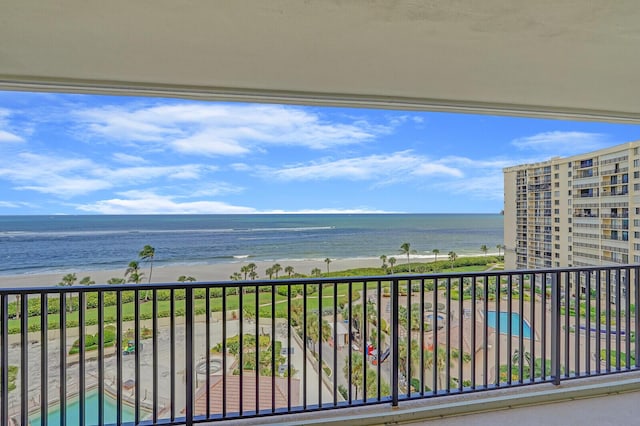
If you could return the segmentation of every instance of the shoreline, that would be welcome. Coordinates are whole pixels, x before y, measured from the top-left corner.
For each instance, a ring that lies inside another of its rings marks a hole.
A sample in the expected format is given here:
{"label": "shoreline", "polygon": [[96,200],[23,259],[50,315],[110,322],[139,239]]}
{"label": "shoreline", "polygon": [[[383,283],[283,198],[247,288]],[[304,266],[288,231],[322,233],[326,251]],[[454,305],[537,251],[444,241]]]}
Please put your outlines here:
{"label": "shoreline", "polygon": [[[251,263],[256,263],[259,279],[268,279],[265,270],[278,262],[283,268],[278,277],[286,276],[283,269],[291,265],[296,273],[311,275],[311,270],[318,267],[324,274],[327,270],[327,264],[322,260],[257,261],[253,261],[249,258],[234,262],[202,264],[175,264],[164,266],[154,266],[151,283],[171,283],[176,282],[178,277],[182,275],[195,277],[197,281],[229,281],[231,275],[235,272],[239,272],[242,266]],[[49,272],[15,275],[0,275],[0,288],[16,288],[57,286],[66,272]],[[382,261],[378,258],[350,258],[346,259],[332,259],[329,267],[330,271],[338,271],[350,269],[373,267],[380,267]],[[126,267],[117,269],[89,270],[74,270],[79,281],[84,277],[89,276],[98,284],[106,284],[110,278],[123,278]],[[436,259],[434,255],[412,257],[412,263],[419,263],[432,262]],[[141,269],[144,273],[144,284],[148,281],[149,265],[141,262]],[[397,255],[398,264],[405,264],[407,260]],[[447,254],[438,254],[438,260],[447,260]],[[484,254],[474,255],[460,255],[466,257],[484,256]],[[487,253],[488,257],[498,253]]]}

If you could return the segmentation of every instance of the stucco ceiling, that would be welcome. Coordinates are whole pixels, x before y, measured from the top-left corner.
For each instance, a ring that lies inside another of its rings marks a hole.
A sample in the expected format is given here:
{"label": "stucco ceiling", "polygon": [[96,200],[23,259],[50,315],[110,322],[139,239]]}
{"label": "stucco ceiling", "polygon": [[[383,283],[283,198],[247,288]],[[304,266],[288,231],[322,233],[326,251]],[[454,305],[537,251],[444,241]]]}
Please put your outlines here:
{"label": "stucco ceiling", "polygon": [[640,3],[636,0],[425,0],[421,1],[367,0],[234,0],[224,1],[202,0],[0,0],[0,89],[171,96],[191,98],[473,112],[615,121],[640,122]]}

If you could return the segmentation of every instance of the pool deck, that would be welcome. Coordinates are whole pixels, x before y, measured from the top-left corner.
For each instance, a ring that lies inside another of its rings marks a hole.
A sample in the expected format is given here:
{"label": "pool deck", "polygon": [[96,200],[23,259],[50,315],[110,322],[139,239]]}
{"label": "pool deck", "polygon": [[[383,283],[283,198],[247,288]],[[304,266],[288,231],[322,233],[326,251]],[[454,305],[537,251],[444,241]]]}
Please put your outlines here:
{"label": "pool deck", "polygon": [[[176,417],[179,417],[186,404],[185,381],[185,340],[184,325],[176,320],[176,328],[174,352],[175,356],[174,366],[171,365],[171,341],[168,321],[159,321],[158,348],[154,351],[152,338],[143,340],[144,346],[140,354],[139,366],[141,410],[144,415],[142,419],[150,418],[153,401],[154,352],[157,352],[158,362],[156,369],[158,384],[158,412],[160,418],[171,416],[171,399],[175,402],[173,409]],[[39,340],[39,333],[35,333],[29,340],[29,373],[35,372],[39,374],[29,374],[29,416],[35,415],[40,409],[40,395],[41,383],[39,366],[41,347]],[[60,342],[57,330],[50,332],[47,344],[49,373],[48,384],[48,401],[50,406],[59,403]],[[135,355],[122,355],[122,376],[121,393],[124,404],[134,403],[136,370]],[[105,391],[115,397],[118,388],[116,371],[117,360],[115,347],[105,348],[103,375]],[[78,394],[79,378],[79,355],[67,355],[66,360],[66,385],[68,398],[73,398]],[[85,388],[88,393],[99,386],[97,351],[90,351],[85,354]],[[196,366],[207,358],[205,321],[201,318],[194,323],[195,360]],[[291,364],[298,372],[303,370],[303,349],[298,341],[292,337],[291,343],[294,350],[291,356]],[[19,418],[20,381],[16,390],[9,394],[9,416]],[[213,318],[211,324],[210,342],[212,347],[222,340],[222,320]],[[231,319],[226,321],[226,332],[229,337],[238,334],[240,321]],[[10,364],[19,364],[20,347],[14,341],[9,350]],[[276,339],[282,339],[286,332],[287,322],[283,320],[276,323]],[[311,361],[306,360],[308,379],[317,384],[317,373]],[[263,332],[269,335],[272,331],[271,321],[261,320],[259,325]],[[64,348],[67,354],[77,336],[72,333],[68,333]],[[316,386],[310,386],[306,391],[308,400],[312,401],[318,397]],[[244,332],[255,332],[255,323],[246,321],[243,325]],[[227,354],[227,370],[229,375],[234,366],[236,360]],[[203,386],[206,377],[202,374],[196,374],[196,386]],[[331,398],[332,392],[324,385],[322,398],[326,401]],[[87,326],[87,333],[96,333],[98,329],[94,326]],[[174,377],[175,388],[172,395],[171,380],[172,373]],[[123,323],[123,331],[134,324]],[[150,326],[151,321],[140,324]],[[128,381],[133,386],[124,386]],[[211,355],[212,360],[220,357]]]}

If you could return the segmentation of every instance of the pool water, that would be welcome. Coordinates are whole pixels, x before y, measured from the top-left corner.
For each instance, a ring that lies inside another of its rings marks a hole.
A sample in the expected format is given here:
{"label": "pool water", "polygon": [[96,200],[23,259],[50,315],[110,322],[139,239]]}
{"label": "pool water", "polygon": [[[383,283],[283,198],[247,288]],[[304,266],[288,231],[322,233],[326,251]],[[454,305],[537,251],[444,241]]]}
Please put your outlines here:
{"label": "pool water", "polygon": [[[66,422],[60,423],[60,409],[59,405],[54,406],[49,408],[47,419],[47,424],[51,424],[56,425],[60,424],[73,425],[80,425],[79,412],[79,400],[76,398],[67,401],[66,414]],[[98,392],[94,391],[86,394],[85,399],[85,413],[86,425],[95,425],[99,424],[98,415]],[[115,424],[117,420],[116,400],[104,395],[104,424]],[[122,422],[133,422],[135,418],[134,408],[123,404],[122,409]],[[40,413],[30,418],[30,424],[33,426],[42,424]]]}
{"label": "pool water", "polygon": [[[511,334],[516,337],[519,337],[521,316],[517,313],[511,313]],[[500,312],[499,325],[501,335],[502,334],[508,334],[508,324],[509,312]],[[488,326],[495,329],[496,327],[496,321],[497,313],[494,311],[487,311],[487,320]],[[531,328],[527,321],[523,319],[522,321],[523,325],[523,337],[529,339],[531,338]]]}

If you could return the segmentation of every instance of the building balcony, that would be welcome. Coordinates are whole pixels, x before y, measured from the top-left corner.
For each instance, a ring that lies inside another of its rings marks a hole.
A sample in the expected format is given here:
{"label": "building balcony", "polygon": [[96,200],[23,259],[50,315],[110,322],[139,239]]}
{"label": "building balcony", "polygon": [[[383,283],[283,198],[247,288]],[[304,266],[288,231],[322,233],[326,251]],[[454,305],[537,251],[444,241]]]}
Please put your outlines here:
{"label": "building balcony", "polygon": [[[436,406],[435,397],[447,406],[473,393],[474,398],[516,398],[523,393],[542,393],[551,398],[570,381],[638,371],[635,308],[640,291],[639,266],[619,266],[519,271],[321,279],[187,283],[152,285],[109,285],[8,289],[0,290],[0,414],[3,424],[39,424],[43,413],[68,419],[74,414],[80,423],[105,424],[121,422],[179,424],[232,420],[288,422],[297,416],[332,417],[326,411],[366,410],[380,419],[408,410],[426,412]],[[577,282],[586,290],[574,296]],[[609,300],[623,300],[621,307]],[[621,384],[626,375],[618,375]]]}

